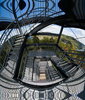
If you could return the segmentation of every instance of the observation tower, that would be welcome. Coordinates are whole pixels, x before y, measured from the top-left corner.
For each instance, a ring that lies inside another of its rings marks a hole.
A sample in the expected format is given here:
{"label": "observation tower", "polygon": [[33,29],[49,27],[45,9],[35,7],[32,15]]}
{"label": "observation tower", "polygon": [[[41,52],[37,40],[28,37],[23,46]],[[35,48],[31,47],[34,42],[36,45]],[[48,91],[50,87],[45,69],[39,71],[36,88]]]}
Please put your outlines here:
{"label": "observation tower", "polygon": [[85,100],[85,50],[82,48],[85,48],[84,35],[82,37],[82,35],[85,31],[85,0],[1,0],[0,3],[0,100]]}

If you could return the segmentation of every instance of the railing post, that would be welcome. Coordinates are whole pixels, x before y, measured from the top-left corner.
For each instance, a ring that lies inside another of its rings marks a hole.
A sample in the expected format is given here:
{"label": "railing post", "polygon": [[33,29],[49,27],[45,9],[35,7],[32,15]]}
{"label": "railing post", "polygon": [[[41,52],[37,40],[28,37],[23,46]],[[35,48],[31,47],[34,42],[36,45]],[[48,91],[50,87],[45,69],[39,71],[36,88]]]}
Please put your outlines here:
{"label": "railing post", "polygon": [[12,0],[12,8],[15,19],[19,29],[20,34],[24,34],[23,33],[20,27],[18,20],[16,13],[15,4],[15,0]]}
{"label": "railing post", "polygon": [[63,30],[64,27],[62,25],[59,36],[58,37],[57,44],[59,44],[59,43]]}

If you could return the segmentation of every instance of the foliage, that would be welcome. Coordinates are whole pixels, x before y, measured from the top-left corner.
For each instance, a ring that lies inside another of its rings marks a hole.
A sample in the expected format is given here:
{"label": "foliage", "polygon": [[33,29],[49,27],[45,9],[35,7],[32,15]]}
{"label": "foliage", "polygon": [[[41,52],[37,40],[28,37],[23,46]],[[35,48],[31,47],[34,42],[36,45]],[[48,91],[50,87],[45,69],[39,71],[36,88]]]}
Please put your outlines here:
{"label": "foliage", "polygon": [[[67,54],[73,58],[77,58],[81,60],[85,60],[84,56],[80,56],[83,55],[85,55],[85,52],[76,51],[79,49],[82,49],[80,48],[84,45],[83,44],[76,40],[72,37],[64,35],[62,35],[59,43],[59,46],[65,50],[67,52],[76,53],[79,55],[73,54]],[[32,36],[28,38],[26,44],[30,44],[37,43],[35,44],[42,43],[50,43],[48,44],[53,43],[54,45],[57,41],[58,37],[56,36],[47,36],[35,35],[37,36]],[[5,59],[7,54],[9,53],[11,48],[8,42],[8,41],[4,43],[3,46],[0,56],[0,63],[3,65]],[[45,46],[30,46],[26,49],[31,50],[39,50],[40,49],[51,50],[55,51],[55,52],[58,56],[62,55],[55,46],[49,46],[45,45],[47,46],[43,45]],[[13,38],[17,37],[15,36],[16,37],[11,37]]]}
{"label": "foliage", "polygon": [[[85,52],[81,52],[77,50],[82,48],[83,45],[84,47],[84,45],[72,37],[64,35],[62,35],[60,40],[59,45],[65,52],[69,53],[71,54],[67,54],[72,58],[76,58],[80,60],[84,60],[84,56],[81,55],[85,54]],[[30,44],[35,43],[49,43],[47,44],[51,43],[55,44],[57,41],[58,37],[52,36],[43,36],[39,35],[41,36],[37,35],[39,36],[35,36],[31,39],[29,39],[28,38],[27,43],[32,43]],[[62,52],[59,51],[56,47],[52,46],[53,47],[49,46],[45,45],[47,46],[31,46],[30,45],[29,50],[39,50],[40,48],[43,49],[47,50],[51,50],[55,51],[56,54],[60,57],[62,57]],[[80,62],[78,61],[74,60],[78,63]],[[74,54],[75,53],[77,54]]]}
{"label": "foliage", "polygon": [[0,56],[0,63],[2,66],[4,62],[8,53],[9,53],[11,48],[8,42],[8,41],[4,43],[2,49],[1,47]]}

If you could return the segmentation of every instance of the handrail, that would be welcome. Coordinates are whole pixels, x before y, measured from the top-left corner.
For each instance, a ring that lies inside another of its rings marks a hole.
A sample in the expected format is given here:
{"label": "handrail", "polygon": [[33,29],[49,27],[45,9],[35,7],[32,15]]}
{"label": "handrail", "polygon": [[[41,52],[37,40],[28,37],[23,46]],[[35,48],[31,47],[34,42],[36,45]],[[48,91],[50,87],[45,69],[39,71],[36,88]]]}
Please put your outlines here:
{"label": "handrail", "polygon": [[73,63],[75,63],[73,59],[63,50],[60,46],[56,44],[56,46],[67,58],[69,58],[67,59]]}
{"label": "handrail", "polygon": [[[8,37],[10,34],[12,32],[13,28],[11,29],[8,28],[14,23],[14,21],[8,25],[6,29],[4,30],[3,34],[1,35],[1,37],[0,37],[0,45],[2,45],[4,42],[6,42],[5,40],[7,40]],[[5,38],[5,39],[4,39]],[[4,41],[3,41],[4,40]]]}
{"label": "handrail", "polygon": [[84,56],[85,58],[85,54],[76,53],[67,52],[65,53],[75,55]]}
{"label": "handrail", "polygon": [[56,44],[50,43],[35,43],[31,44],[27,44],[26,46],[56,46]]}
{"label": "handrail", "polygon": [[[3,69],[4,65],[6,62],[6,60],[10,52],[10,51],[13,47],[14,41],[15,41],[15,37],[12,36],[16,36],[16,33],[15,32],[17,31],[13,32],[14,30],[14,28],[9,29],[10,26],[13,25],[14,21],[11,23],[10,23],[4,31],[0,39],[0,45],[2,46],[0,50],[0,56],[3,58],[0,58],[1,63],[0,61],[1,65],[2,64],[1,68]],[[9,48],[10,49],[6,51],[6,48],[4,47],[8,46],[7,49]],[[17,34],[19,34],[18,32]],[[16,29],[15,28],[15,30],[16,30]],[[17,55],[17,54],[16,53],[16,55]],[[2,60],[3,60],[3,61],[2,62]]]}

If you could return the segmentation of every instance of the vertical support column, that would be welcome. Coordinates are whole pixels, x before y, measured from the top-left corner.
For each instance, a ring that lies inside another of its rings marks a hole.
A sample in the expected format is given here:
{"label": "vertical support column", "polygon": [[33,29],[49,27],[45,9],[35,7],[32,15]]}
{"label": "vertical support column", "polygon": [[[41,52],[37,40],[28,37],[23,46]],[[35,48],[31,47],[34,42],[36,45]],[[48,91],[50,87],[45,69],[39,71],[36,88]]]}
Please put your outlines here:
{"label": "vertical support column", "polygon": [[59,36],[58,37],[57,44],[59,44],[59,43],[63,30],[64,27],[62,25]]}
{"label": "vertical support column", "polygon": [[46,18],[47,10],[47,6],[48,0],[45,0],[45,16]]}
{"label": "vertical support column", "polygon": [[18,26],[18,28],[21,35],[22,33],[22,31],[19,24],[18,19],[16,13],[15,4],[15,0],[12,0],[12,8],[15,19]]}
{"label": "vertical support column", "polygon": [[[20,49],[17,62],[15,70],[14,74],[15,73],[13,78],[18,81],[19,81],[20,78],[21,80],[21,76],[19,76],[20,66],[22,58],[24,51],[24,50],[26,46],[26,41],[28,36],[25,36],[24,40],[20,48]],[[12,0],[12,7],[14,16],[19,29],[20,34],[22,34],[22,31],[20,26],[18,20],[16,13],[15,4],[15,0]]]}

